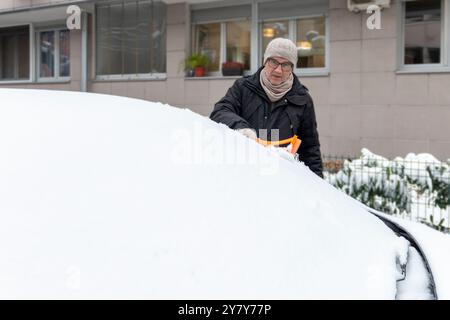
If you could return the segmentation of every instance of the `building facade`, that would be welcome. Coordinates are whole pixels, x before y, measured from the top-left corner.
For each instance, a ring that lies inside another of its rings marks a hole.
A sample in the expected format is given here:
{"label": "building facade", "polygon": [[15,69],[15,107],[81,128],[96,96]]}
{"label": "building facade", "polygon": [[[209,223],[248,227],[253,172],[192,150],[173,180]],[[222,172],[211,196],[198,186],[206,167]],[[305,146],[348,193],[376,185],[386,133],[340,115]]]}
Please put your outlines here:
{"label": "building facade", "polygon": [[[347,0],[232,0],[224,1],[190,0],[87,0],[1,0],[0,5],[0,87],[84,91],[124,96],[161,102],[180,107],[186,107],[208,116],[214,105],[239,76],[224,76],[225,62],[238,62],[246,75],[254,72],[261,65],[264,48],[272,38],[280,36],[293,39],[299,49],[299,59],[294,72],[309,90],[314,100],[323,155],[356,156],[363,147],[387,157],[404,156],[408,153],[428,152],[443,160],[450,158],[450,0],[421,0],[413,1],[391,0],[389,6],[380,12],[381,29],[372,29],[366,22],[375,16],[371,13],[349,11]],[[209,59],[209,67],[204,77],[196,77],[184,70],[184,60],[193,53],[201,53]],[[81,8],[80,29],[69,30],[66,23],[68,18],[74,22],[78,12],[67,9],[71,4]]]}

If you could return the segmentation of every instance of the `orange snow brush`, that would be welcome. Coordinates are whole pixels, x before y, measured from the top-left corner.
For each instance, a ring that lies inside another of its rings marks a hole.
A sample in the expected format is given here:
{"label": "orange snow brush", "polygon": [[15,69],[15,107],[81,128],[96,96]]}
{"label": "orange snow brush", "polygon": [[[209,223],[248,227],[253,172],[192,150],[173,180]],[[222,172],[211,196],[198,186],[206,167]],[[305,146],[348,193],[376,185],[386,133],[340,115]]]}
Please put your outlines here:
{"label": "orange snow brush", "polygon": [[296,153],[299,148],[301,143],[301,139],[299,139],[297,135],[295,135],[290,138],[282,140],[274,141],[268,141],[257,138],[257,142],[265,146],[273,145],[274,146],[279,146],[285,144],[291,144],[292,146],[290,153],[294,155]]}

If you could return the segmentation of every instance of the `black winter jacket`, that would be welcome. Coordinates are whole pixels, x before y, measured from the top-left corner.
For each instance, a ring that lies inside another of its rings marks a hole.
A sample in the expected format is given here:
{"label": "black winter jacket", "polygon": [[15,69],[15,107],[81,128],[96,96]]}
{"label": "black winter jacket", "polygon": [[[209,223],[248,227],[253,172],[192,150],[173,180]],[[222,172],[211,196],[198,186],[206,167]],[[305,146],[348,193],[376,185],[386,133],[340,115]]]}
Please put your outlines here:
{"label": "black winter jacket", "polygon": [[299,158],[314,172],[322,178],[322,162],[313,101],[306,87],[302,85],[295,75],[292,89],[281,99],[274,103],[270,101],[260,83],[260,74],[262,67],[255,74],[237,80],[222,99],[216,103],[210,118],[216,122],[225,124],[232,129],[251,128],[256,130],[259,137],[260,129],[267,129],[267,137],[260,137],[265,140],[271,140],[270,129],[279,129],[279,140],[290,138],[295,134],[302,140],[298,153]]}

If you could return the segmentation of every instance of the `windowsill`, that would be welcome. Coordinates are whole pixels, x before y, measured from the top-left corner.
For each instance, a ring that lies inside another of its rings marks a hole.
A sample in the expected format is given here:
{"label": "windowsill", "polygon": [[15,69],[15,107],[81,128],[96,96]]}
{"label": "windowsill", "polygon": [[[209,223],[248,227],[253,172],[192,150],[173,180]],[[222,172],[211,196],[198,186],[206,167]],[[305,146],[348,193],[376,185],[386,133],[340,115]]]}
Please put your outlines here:
{"label": "windowsill", "polygon": [[240,76],[212,76],[194,77],[184,77],[185,80],[229,80],[238,79],[243,77],[246,75],[242,75]]}
{"label": "windowsill", "polygon": [[32,84],[66,84],[71,82],[71,78],[54,78],[56,79],[48,78],[41,78],[43,79],[39,79],[35,82],[32,82]]}
{"label": "windowsill", "polygon": [[71,78],[67,78],[53,79],[47,78],[49,79],[39,79],[35,81],[27,80],[11,80],[1,81],[0,79],[0,85],[19,84],[29,84],[33,85],[40,84],[66,84],[71,82]]}
{"label": "windowsill", "polygon": [[330,75],[329,69],[327,68],[317,68],[309,69],[309,70],[305,68],[301,69],[302,68],[294,70],[294,74],[298,77],[326,77]]}
{"label": "windowsill", "polygon": [[[241,76],[224,76],[216,75],[200,77],[186,77],[183,79],[188,80],[220,80],[237,79],[241,78],[247,75],[251,75],[253,73],[248,73],[250,74],[245,74]],[[294,71],[294,74],[298,77],[326,77],[330,75],[329,70],[325,70],[321,71],[305,72]]]}
{"label": "windowsill", "polygon": [[396,71],[396,74],[415,74],[434,73],[450,73],[450,67],[428,67],[422,68],[418,67],[420,68],[408,68],[400,69]]}
{"label": "windowsill", "polygon": [[34,83],[30,80],[0,80],[0,85],[17,84],[31,84]]}
{"label": "windowsill", "polygon": [[144,81],[165,81],[167,78],[166,74],[159,74],[157,75],[144,75],[138,76],[140,75],[120,76],[113,75],[109,76],[97,76],[91,81],[96,82],[122,82],[127,81],[125,82]]}

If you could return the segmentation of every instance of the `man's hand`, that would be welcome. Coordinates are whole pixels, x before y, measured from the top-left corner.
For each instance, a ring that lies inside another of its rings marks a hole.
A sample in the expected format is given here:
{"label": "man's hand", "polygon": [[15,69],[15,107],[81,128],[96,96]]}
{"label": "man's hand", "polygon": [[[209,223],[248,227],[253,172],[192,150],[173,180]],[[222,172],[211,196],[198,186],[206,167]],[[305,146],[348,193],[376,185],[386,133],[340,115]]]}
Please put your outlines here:
{"label": "man's hand", "polygon": [[257,135],[255,130],[249,128],[245,128],[243,129],[238,129],[237,131],[250,139],[256,140],[257,139]]}

